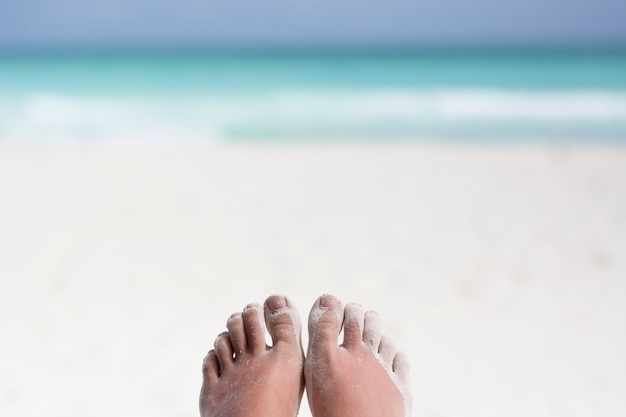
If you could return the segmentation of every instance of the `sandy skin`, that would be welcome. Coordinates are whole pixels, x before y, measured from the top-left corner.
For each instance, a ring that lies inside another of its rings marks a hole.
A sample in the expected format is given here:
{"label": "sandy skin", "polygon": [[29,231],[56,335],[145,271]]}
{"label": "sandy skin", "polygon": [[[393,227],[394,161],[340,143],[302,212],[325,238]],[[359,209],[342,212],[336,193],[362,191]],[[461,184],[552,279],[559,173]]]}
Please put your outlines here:
{"label": "sandy skin", "polygon": [[[251,303],[242,313],[234,313],[227,322],[228,331],[217,336],[214,347],[205,358],[203,369],[204,378],[200,398],[201,417],[293,417],[297,415],[305,384],[313,417],[405,417],[410,415],[409,368],[406,359],[382,333],[381,320],[376,312],[363,310],[358,304],[348,304],[345,308],[335,296],[323,295],[315,302],[309,317],[309,346],[305,361],[300,340],[301,327],[298,313],[285,296],[270,296],[262,307]],[[263,316],[273,343],[272,347],[265,346]],[[338,339],[342,326],[344,330],[343,344],[339,345]]]}
{"label": "sandy skin", "polygon": [[[228,331],[219,335],[215,340],[214,347],[205,358],[203,366],[203,383],[200,396],[200,412],[202,417],[293,417],[297,415],[304,388],[303,371],[303,352],[300,339],[301,328],[298,314],[286,297],[278,296],[270,296],[265,302],[263,307],[257,304],[250,304],[242,312],[231,315],[227,322]],[[264,320],[273,342],[272,347],[266,346]]]}
{"label": "sandy skin", "polygon": [[[339,299],[331,295],[323,295],[315,302],[309,317],[309,344],[305,365],[305,375],[308,400],[314,417],[401,417],[410,416],[411,408],[411,400],[409,392],[409,368],[407,358],[397,351],[390,339],[382,334],[382,326],[380,316],[374,311],[365,311],[359,304],[349,304],[344,307]],[[344,333],[343,342],[340,346],[338,340],[342,325]]]}

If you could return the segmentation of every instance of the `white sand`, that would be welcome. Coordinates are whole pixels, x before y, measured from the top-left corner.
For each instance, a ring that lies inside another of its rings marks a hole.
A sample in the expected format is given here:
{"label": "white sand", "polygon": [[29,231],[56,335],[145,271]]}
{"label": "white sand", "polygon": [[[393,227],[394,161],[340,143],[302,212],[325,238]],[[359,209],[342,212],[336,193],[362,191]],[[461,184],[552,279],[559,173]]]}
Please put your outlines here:
{"label": "white sand", "polygon": [[[276,291],[290,295],[305,316],[317,295],[325,291],[381,311],[388,331],[409,354],[413,367],[414,416],[460,417],[625,416],[626,405],[626,148],[468,147],[431,147],[423,145],[368,146],[364,145],[316,146],[215,147],[202,149],[23,148],[0,146],[0,416],[196,417],[201,360],[231,312]],[[300,415],[310,416],[305,403]]]}

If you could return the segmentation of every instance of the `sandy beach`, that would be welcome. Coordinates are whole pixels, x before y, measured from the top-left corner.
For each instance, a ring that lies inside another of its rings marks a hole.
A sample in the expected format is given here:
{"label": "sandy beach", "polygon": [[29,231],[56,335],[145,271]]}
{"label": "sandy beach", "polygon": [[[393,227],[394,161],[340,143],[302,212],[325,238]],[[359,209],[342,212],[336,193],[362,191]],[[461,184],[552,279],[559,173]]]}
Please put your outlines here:
{"label": "sandy beach", "polygon": [[[619,417],[626,413],[626,147],[514,145],[505,146],[401,144],[346,144],[230,145],[147,148],[143,147],[0,145],[0,414],[7,416],[197,417],[201,360],[231,313],[272,293],[286,293],[296,302],[304,320],[314,299],[325,291],[381,312],[387,330],[412,359],[414,417]],[[305,401],[299,415],[311,416]]]}

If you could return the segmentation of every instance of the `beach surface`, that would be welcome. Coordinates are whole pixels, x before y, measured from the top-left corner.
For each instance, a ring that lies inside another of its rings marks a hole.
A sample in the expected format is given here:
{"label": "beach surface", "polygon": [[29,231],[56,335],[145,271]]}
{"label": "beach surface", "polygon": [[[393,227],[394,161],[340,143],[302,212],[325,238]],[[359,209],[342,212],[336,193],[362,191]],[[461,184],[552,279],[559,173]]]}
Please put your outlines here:
{"label": "beach surface", "polygon": [[[484,145],[362,144],[287,144],[154,147],[0,145],[0,414],[7,416],[156,417],[197,417],[202,360],[231,313],[274,293],[285,293],[299,306],[304,321],[315,298],[325,292],[381,312],[388,332],[411,358],[415,417],[593,417],[626,416],[626,146]],[[299,415],[311,416],[305,402]]]}

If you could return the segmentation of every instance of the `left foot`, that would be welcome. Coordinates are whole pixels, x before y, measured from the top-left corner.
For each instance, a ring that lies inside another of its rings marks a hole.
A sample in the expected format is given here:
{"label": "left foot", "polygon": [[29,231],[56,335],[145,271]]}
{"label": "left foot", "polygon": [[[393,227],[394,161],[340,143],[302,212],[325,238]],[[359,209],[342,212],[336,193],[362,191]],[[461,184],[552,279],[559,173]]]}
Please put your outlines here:
{"label": "left foot", "polygon": [[[217,336],[214,345],[205,358],[203,365],[203,383],[200,396],[200,412],[202,417],[293,417],[297,415],[304,388],[303,369],[303,361],[304,357],[301,342],[301,328],[299,314],[286,297],[274,295],[266,300],[263,307],[257,304],[250,304],[242,312],[231,315],[227,322],[228,331]],[[273,343],[269,348],[265,342],[264,320]]]}

